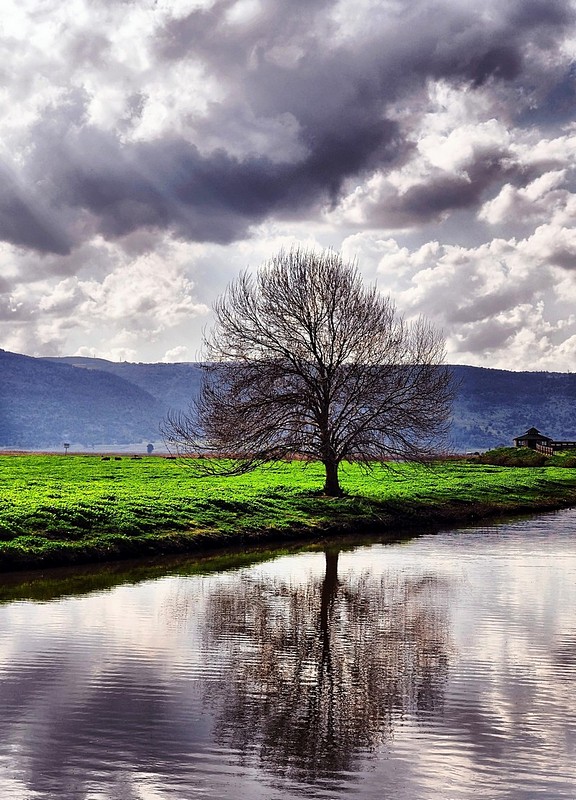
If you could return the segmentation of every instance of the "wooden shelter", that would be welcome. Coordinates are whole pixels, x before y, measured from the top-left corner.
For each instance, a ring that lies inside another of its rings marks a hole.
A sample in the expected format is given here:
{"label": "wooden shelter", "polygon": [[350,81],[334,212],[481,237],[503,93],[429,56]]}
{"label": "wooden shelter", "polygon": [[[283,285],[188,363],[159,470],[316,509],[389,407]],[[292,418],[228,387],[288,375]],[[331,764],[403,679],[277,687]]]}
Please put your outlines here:
{"label": "wooden shelter", "polygon": [[539,449],[539,446],[552,447],[554,443],[552,439],[539,432],[535,427],[532,427],[523,434],[514,438],[514,443],[516,447],[527,447],[533,449]]}

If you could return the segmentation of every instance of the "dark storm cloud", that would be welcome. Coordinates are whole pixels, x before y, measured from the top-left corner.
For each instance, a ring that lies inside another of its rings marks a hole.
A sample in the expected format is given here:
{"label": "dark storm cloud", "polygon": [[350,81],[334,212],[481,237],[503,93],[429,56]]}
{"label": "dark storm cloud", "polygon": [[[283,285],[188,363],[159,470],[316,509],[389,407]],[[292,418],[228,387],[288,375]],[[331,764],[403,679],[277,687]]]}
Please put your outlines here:
{"label": "dark storm cloud", "polygon": [[[467,323],[483,323],[489,319],[489,326],[494,325],[494,336],[500,336],[497,332],[505,330],[506,326],[496,325],[494,317],[510,308],[531,300],[536,287],[520,286],[511,286],[504,290],[500,289],[472,299],[467,298],[456,302],[447,309],[446,318],[450,323],[456,323],[458,328]],[[484,331],[481,336],[485,336]]]}
{"label": "dark storm cloud", "polygon": [[20,185],[10,170],[0,164],[0,239],[20,247],[41,251],[47,251],[64,255],[70,252],[71,241],[63,229],[34,190]]}
{"label": "dark storm cloud", "polygon": [[253,48],[268,43],[298,43],[315,38],[321,32],[317,26],[317,18],[320,12],[324,12],[335,5],[335,0],[293,0],[289,3],[279,0],[266,0],[255,18],[247,25],[238,26],[230,25],[227,17],[236,5],[236,0],[217,0],[207,9],[196,9],[183,17],[175,17],[166,23],[156,36],[156,49],[161,56],[168,59],[178,59],[199,56],[208,61],[221,72],[225,72],[231,65],[245,65]]}
{"label": "dark storm cloud", "polygon": [[576,270],[576,245],[571,248],[564,246],[559,246],[552,251],[549,258],[550,262],[555,265],[571,271]]}
{"label": "dark storm cloud", "polygon": [[545,94],[537,106],[529,109],[520,117],[520,123],[524,125],[536,125],[546,128],[570,122],[574,117],[574,110],[576,106],[576,65],[572,64],[565,73],[561,74],[558,79]]}
{"label": "dark storm cloud", "polygon": [[[127,95],[126,117],[118,120],[117,130],[103,130],[87,122],[88,92],[51,109],[33,129],[23,174],[29,182],[21,193],[6,183],[0,194],[0,237],[17,245],[62,255],[96,230],[107,238],[121,237],[140,229],[170,230],[182,239],[226,243],[247,236],[251,226],[271,216],[304,219],[337,202],[348,180],[404,163],[413,149],[409,125],[390,120],[390,106],[423,91],[428,80],[442,78],[459,86],[478,87],[491,82],[519,82],[529,72],[531,86],[538,83],[538,69],[525,57],[529,49],[548,46],[561,37],[573,18],[569,3],[557,0],[487,4],[485,16],[469,5],[446,2],[405,2],[396,12],[376,7],[363,11],[365,26],[355,29],[337,18],[335,0],[265,1],[255,17],[233,21],[238,9],[233,0],[218,0],[212,6],[166,22],[151,40],[150,55],[160,65],[191,61],[222,86],[222,98],[190,121],[194,135],[163,134],[143,142],[122,138],[131,120],[141,117],[148,98],[138,92]],[[438,175],[385,204],[382,211],[393,219],[423,221],[438,218],[444,211],[475,206],[488,188],[506,176],[498,153],[481,155],[463,176]],[[236,154],[232,135],[226,140],[227,120],[240,118],[245,109],[257,121],[289,117],[294,123],[295,149],[276,143],[271,132],[263,149],[256,144]],[[68,46],[68,56],[76,65],[97,62],[110,45],[106,37],[84,31]],[[37,185],[50,216],[36,206]],[[204,147],[216,135],[218,147]]]}
{"label": "dark storm cloud", "polygon": [[557,2],[550,2],[550,0],[517,0],[509,4],[509,19],[511,25],[518,25],[525,29],[542,31],[549,27],[569,24],[574,18],[574,12],[568,0],[561,0]]}
{"label": "dark storm cloud", "polygon": [[377,209],[372,210],[372,222],[384,224],[388,227],[404,227],[427,222],[438,219],[447,211],[472,207],[479,203],[485,190],[496,183],[518,177],[520,171],[512,166],[507,160],[508,154],[500,148],[484,149],[462,167],[458,173],[432,172],[427,181],[416,184],[400,195],[396,194],[384,199]]}
{"label": "dark storm cloud", "polygon": [[381,159],[393,158],[398,145],[396,123],[384,122],[378,130],[363,130],[360,125],[324,134],[321,146],[299,163],[276,163],[267,158],[251,157],[239,159],[221,149],[203,156],[196,147],[181,138],[173,137],[148,142],[122,143],[117,136],[86,125],[74,137],[42,136],[30,166],[32,173],[43,172],[52,191],[54,204],[91,212],[96,218],[98,231],[106,237],[116,238],[146,227],[171,229],[179,236],[188,239],[226,243],[246,234],[248,227],[272,213],[296,214],[309,209],[321,199],[325,202],[335,198],[341,181],[361,168],[364,150],[380,148]]}
{"label": "dark storm cloud", "polygon": [[399,194],[394,187],[387,187],[367,215],[366,222],[374,226],[384,226],[391,229],[409,227],[440,220],[446,212],[478,207],[486,198],[487,191],[494,195],[505,182],[518,188],[524,187],[543,173],[559,166],[557,162],[550,161],[540,162],[527,166],[519,163],[512,152],[495,144],[488,146],[477,147],[468,160],[460,162],[457,171],[445,171],[431,168],[424,179]]}
{"label": "dark storm cloud", "polygon": [[517,332],[517,326],[510,323],[505,323],[495,319],[490,319],[479,324],[471,331],[464,333],[459,344],[458,349],[464,351],[483,352],[487,350],[495,350],[506,346]]}
{"label": "dark storm cloud", "polygon": [[[526,47],[539,43],[548,48],[574,18],[569,4],[560,0],[548,2],[487,3],[484,16],[476,8],[448,2],[405,2],[399,13],[371,8],[365,12],[369,19],[364,30],[342,41],[334,24],[326,21],[326,12],[337,5],[334,0],[295,5],[269,0],[254,23],[236,28],[227,23],[226,15],[233,3],[225,0],[206,10],[197,10],[185,17],[172,20],[157,36],[157,52],[166,59],[199,59],[228,84],[237,79],[239,89],[261,113],[276,113],[280,110],[292,112],[305,127],[330,126],[337,117],[342,126],[356,110],[378,123],[386,102],[430,78],[444,78],[479,86],[491,78],[510,80],[519,76],[524,67]],[[270,54],[275,47],[301,47],[302,55],[290,64],[275,63]]]}
{"label": "dark storm cloud", "polygon": [[[355,37],[342,41],[338,35],[337,24],[325,15],[339,5],[333,0],[285,3],[280,0],[268,0],[254,21],[240,26],[229,25],[227,16],[235,3],[231,0],[220,0],[207,9],[196,10],[184,17],[176,18],[167,23],[157,36],[157,52],[166,59],[200,58],[224,76],[232,66],[243,69],[256,56],[263,56],[272,46],[301,45],[304,53],[296,69],[302,75],[312,66],[320,83],[334,76],[316,67],[334,65],[337,76],[360,80],[365,84],[372,78],[382,79],[394,75],[406,79],[415,74],[439,77],[454,77],[480,83],[493,75],[508,78],[514,77],[522,64],[526,44],[541,40],[547,43],[574,20],[574,14],[569,2],[558,0],[499,3],[490,2],[481,7],[487,14],[479,14],[476,8],[467,4],[410,0],[394,11],[384,5],[362,10],[367,17],[365,28]],[[252,76],[261,77],[258,71],[251,62]],[[395,92],[395,87],[387,86],[388,97]],[[283,92],[277,102],[283,103]]]}
{"label": "dark storm cloud", "polygon": [[486,14],[478,13],[479,7],[447,3],[421,4],[414,21],[416,33],[415,40],[421,39],[420,47],[409,55],[415,57],[418,71],[423,75],[470,82],[474,86],[479,86],[491,79],[513,80],[525,70],[534,68],[528,56],[530,46],[548,49],[557,41],[559,34],[574,22],[574,13],[570,3],[563,0],[548,2],[518,0],[510,3],[484,3],[481,8]]}

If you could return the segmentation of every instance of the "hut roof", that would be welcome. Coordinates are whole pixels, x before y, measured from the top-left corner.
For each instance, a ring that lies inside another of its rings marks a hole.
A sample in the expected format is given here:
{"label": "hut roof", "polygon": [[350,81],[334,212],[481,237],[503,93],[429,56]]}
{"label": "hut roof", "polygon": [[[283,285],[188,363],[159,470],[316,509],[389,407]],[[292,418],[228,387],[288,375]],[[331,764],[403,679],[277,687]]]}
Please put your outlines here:
{"label": "hut roof", "polygon": [[551,438],[546,436],[539,431],[533,426],[524,433],[519,436],[515,437],[515,439],[527,439],[525,438],[538,439],[552,441]]}

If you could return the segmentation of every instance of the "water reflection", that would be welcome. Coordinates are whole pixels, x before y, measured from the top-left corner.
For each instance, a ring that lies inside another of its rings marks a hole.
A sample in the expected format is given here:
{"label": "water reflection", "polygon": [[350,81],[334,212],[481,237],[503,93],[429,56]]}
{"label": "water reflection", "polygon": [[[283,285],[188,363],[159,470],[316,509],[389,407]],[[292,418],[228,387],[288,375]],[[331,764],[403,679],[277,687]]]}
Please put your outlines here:
{"label": "water reflection", "polygon": [[305,782],[338,778],[392,734],[394,717],[406,711],[429,712],[441,706],[448,664],[448,632],[444,609],[439,602],[438,579],[432,575],[416,580],[396,575],[377,576],[367,571],[338,577],[338,550],[329,548],[325,553],[325,574],[304,583],[290,583],[283,579],[247,576],[229,586],[217,588],[207,599],[207,636],[210,644],[225,652],[230,669],[223,683],[211,692],[212,705],[217,713],[217,739],[277,773]]}
{"label": "water reflection", "polygon": [[339,800],[354,791],[363,800],[501,799],[528,800],[539,796],[573,800],[576,783],[576,696],[576,511],[503,527],[428,536],[402,544],[366,546],[345,552],[334,548],[248,564],[233,570],[195,574],[193,568],[128,585],[122,575],[116,587],[107,575],[105,591],[46,602],[13,601],[0,607],[0,797],[15,800],[184,800],[200,796],[218,800],[293,800],[301,796]]}

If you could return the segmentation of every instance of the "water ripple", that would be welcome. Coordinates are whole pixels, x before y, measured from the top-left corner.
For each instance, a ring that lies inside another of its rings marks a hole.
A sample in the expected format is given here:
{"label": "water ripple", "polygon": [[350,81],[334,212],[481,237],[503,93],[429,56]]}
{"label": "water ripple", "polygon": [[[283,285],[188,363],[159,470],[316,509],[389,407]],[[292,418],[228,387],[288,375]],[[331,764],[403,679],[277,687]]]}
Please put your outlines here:
{"label": "water ripple", "polygon": [[396,800],[531,800],[538,797],[573,800],[576,783],[576,511],[569,511],[511,523],[448,531],[395,545],[375,544],[341,552],[331,544],[323,552],[298,554],[220,574],[186,577],[174,575],[88,595],[38,603],[18,601],[0,607],[0,796],[9,800],[188,800],[194,796],[225,800],[290,800],[301,797],[336,800],[353,795],[368,800],[392,797]]}

